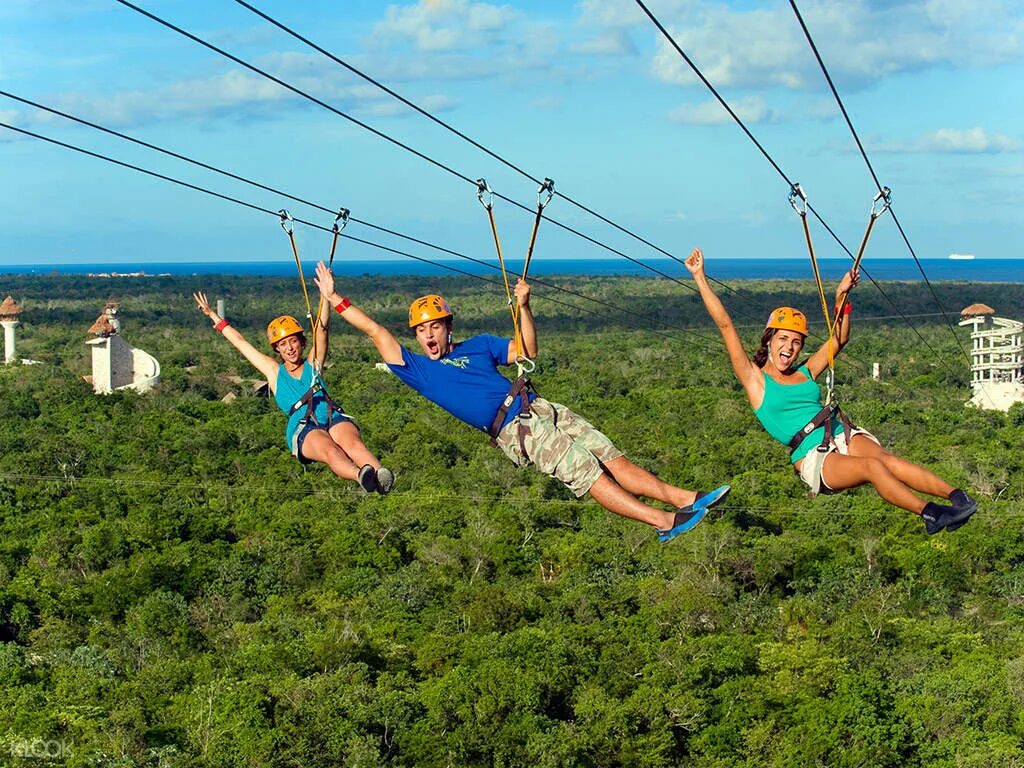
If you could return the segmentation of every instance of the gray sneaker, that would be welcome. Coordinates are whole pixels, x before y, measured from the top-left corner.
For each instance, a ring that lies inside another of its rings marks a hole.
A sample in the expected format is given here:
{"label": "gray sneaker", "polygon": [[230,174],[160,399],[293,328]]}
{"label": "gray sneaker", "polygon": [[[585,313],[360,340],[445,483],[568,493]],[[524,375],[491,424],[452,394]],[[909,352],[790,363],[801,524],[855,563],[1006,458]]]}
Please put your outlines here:
{"label": "gray sneaker", "polygon": [[391,470],[382,466],[376,470],[376,492],[384,496],[391,491],[394,485],[395,477]]}

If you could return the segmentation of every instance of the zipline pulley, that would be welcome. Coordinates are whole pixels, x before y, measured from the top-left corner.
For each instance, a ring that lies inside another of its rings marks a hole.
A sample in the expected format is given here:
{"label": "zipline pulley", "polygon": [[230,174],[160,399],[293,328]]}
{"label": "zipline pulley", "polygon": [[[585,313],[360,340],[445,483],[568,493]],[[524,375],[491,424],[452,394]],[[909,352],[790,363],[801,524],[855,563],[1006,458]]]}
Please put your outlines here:
{"label": "zipline pulley", "polygon": [[891,190],[887,187],[883,187],[873,198],[870,214],[872,219],[875,219],[882,215],[891,205]]}

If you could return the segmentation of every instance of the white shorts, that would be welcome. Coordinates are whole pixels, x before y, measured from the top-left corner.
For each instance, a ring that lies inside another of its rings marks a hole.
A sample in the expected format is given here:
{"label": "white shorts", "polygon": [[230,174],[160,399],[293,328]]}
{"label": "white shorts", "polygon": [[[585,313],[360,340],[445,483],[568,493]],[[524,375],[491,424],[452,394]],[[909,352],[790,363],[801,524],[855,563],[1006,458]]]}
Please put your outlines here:
{"label": "white shorts", "polygon": [[[846,431],[834,435],[827,451],[820,451],[817,447],[806,454],[802,460],[799,469],[794,470],[810,489],[809,495],[813,497],[819,493],[826,494],[831,494],[836,492],[826,484],[822,476],[822,471],[825,459],[830,453],[837,451],[843,455],[849,455],[849,449]],[[854,427],[850,436],[863,435],[879,445],[880,443],[875,436],[866,430]]]}

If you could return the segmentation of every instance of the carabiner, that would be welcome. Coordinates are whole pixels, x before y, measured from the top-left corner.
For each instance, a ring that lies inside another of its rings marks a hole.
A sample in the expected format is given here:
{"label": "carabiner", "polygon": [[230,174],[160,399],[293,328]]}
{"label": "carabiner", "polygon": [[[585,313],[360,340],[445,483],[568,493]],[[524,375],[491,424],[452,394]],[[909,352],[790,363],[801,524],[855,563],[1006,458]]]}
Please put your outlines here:
{"label": "carabiner", "polygon": [[[554,181],[550,178],[546,177],[540,185],[537,193],[538,199],[538,210],[542,210],[552,199],[554,192]],[[546,191],[546,198],[541,199]]]}
{"label": "carabiner", "polygon": [[873,199],[870,214],[873,219],[878,218],[888,209],[891,204],[891,190],[887,187],[883,187],[876,195]]}
{"label": "carabiner", "polygon": [[534,372],[536,366],[535,361],[527,357],[521,355],[516,358],[517,372],[519,377],[525,374],[529,374]]}
{"label": "carabiner", "polygon": [[332,226],[332,230],[335,234],[339,234],[345,227],[349,221],[350,211],[349,209],[342,207],[339,211],[335,218]]}
{"label": "carabiner", "polygon": [[836,399],[834,390],[835,376],[835,372],[833,368],[829,368],[826,373],[825,381],[826,389],[826,400],[825,404],[828,406],[834,406],[836,403]]}
{"label": "carabiner", "polygon": [[797,213],[801,216],[806,216],[807,206],[807,196],[799,183],[794,183],[791,187],[788,198],[790,204]]}
{"label": "carabiner", "polygon": [[489,211],[492,209],[493,199],[493,193],[485,179],[479,178],[476,183],[477,185],[477,196],[484,208]]}
{"label": "carabiner", "polygon": [[291,236],[294,230],[293,224],[295,222],[289,212],[285,209],[280,209],[278,213],[280,217],[280,224],[285,233]]}

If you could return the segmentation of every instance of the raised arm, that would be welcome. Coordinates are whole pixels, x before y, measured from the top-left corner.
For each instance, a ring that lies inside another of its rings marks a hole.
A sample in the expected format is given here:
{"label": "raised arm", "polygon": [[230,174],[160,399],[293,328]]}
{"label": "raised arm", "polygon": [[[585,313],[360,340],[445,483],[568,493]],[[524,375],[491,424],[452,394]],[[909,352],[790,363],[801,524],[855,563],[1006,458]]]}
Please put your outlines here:
{"label": "raised arm", "polygon": [[859,271],[851,270],[845,274],[836,289],[834,312],[838,320],[835,335],[813,354],[808,360],[807,365],[813,376],[817,377],[828,365],[831,346],[831,358],[837,356],[847,343],[850,335],[850,314],[852,307],[848,301],[849,293],[859,284]]}
{"label": "raised arm", "polygon": [[199,310],[211,320],[216,328],[221,331],[224,337],[265,377],[273,389],[276,385],[276,372],[279,364],[277,360],[259,351],[244,338],[241,333],[232,327],[211,308],[205,293],[196,291],[193,295]]}
{"label": "raised arm", "polygon": [[740,338],[726,309],[711,287],[704,271],[704,259],[702,251],[695,247],[684,264],[692,274],[706,309],[722,335],[735,375],[743,387],[752,405],[756,408],[760,406],[764,395],[764,383],[762,374],[747,355]]}
{"label": "raised arm", "polygon": [[[538,353],[538,344],[534,319],[529,302],[531,287],[525,280],[519,279],[515,287],[514,291],[520,314],[519,324],[521,347],[519,351],[523,356],[529,359],[535,359]],[[509,349],[508,365],[516,362],[517,351],[516,340],[512,340]]]}
{"label": "raised arm", "polygon": [[[368,336],[374,344],[385,363],[403,365],[402,347],[390,332],[375,321],[363,311],[351,303],[348,298],[340,296],[333,287],[327,298],[328,306],[339,310],[343,318],[351,325]],[[315,281],[319,288],[330,272],[322,261],[317,264],[317,275]]]}
{"label": "raised arm", "polygon": [[314,326],[314,342],[308,356],[309,362],[319,370],[322,370],[328,351],[330,314],[332,307],[329,300],[330,295],[335,292],[335,279],[329,269],[325,268],[323,277],[318,268],[317,275],[314,281],[320,291],[321,297],[318,305],[317,320]]}

